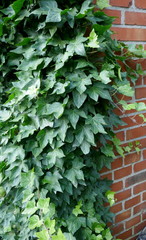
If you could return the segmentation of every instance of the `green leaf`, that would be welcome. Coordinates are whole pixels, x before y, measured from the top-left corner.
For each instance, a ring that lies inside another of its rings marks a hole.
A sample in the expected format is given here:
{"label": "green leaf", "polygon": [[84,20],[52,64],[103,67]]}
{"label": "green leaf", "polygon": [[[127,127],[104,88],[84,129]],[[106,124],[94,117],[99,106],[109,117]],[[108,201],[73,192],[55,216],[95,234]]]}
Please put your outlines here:
{"label": "green leaf", "polygon": [[31,171],[30,169],[30,171],[26,173],[22,173],[21,176],[21,186],[25,188],[29,188],[27,187],[32,188],[33,186],[35,177],[34,170],[33,168]]}
{"label": "green leaf", "polygon": [[114,198],[115,192],[109,190],[106,192],[106,196],[110,204],[111,207],[115,202],[115,199]]}
{"label": "green leaf", "polygon": [[18,0],[16,1],[11,5],[13,9],[15,12],[15,14],[19,13],[19,12],[23,6],[23,5],[25,1],[26,0]]}
{"label": "green leaf", "polygon": [[33,200],[28,202],[26,207],[24,211],[21,213],[24,214],[31,215],[35,213],[38,209],[35,205],[35,201]]}
{"label": "green leaf", "polygon": [[69,121],[70,121],[72,126],[73,126],[74,129],[76,129],[76,126],[79,119],[79,115],[77,111],[75,110],[70,110],[68,116],[69,117]]}
{"label": "green leaf", "polygon": [[49,152],[46,156],[46,160],[44,160],[44,164],[47,165],[48,168],[50,168],[54,166],[56,162],[60,162],[59,161],[61,162],[62,158],[65,157],[65,156],[62,150],[60,149],[54,149],[54,150]]}
{"label": "green leaf", "polygon": [[50,0],[49,2],[46,0],[40,0],[39,3],[42,10],[47,11],[47,15],[46,22],[60,22],[61,20],[61,10],[58,8],[57,3],[56,1]]}
{"label": "green leaf", "polygon": [[89,37],[87,38],[89,38],[89,42],[87,46],[93,48],[99,48],[99,42],[97,40],[98,38],[97,33],[96,35],[94,28],[90,33]]}
{"label": "green leaf", "polygon": [[32,215],[34,216],[30,217],[29,222],[29,228],[31,229],[35,229],[36,227],[40,227],[42,225],[42,221],[40,220],[38,215]]}
{"label": "green leaf", "polygon": [[45,229],[41,231],[36,233],[36,237],[40,240],[48,240],[50,237],[48,230],[45,230]]}
{"label": "green leaf", "polygon": [[83,93],[84,94],[80,94],[76,91],[73,91],[73,100],[75,104],[77,107],[78,108],[80,108],[83,104],[85,101],[87,97],[87,95]]}
{"label": "green leaf", "polygon": [[100,72],[99,76],[99,80],[100,80],[105,84],[107,84],[112,81],[111,80],[109,77],[110,75],[109,71],[105,70],[104,70]]}
{"label": "green leaf", "polygon": [[83,213],[81,209],[82,205],[82,201],[79,201],[77,205],[75,207],[72,212],[75,216],[78,216],[79,214],[83,214]]}
{"label": "green leaf", "polygon": [[56,236],[52,236],[52,240],[66,240],[66,238],[62,232],[61,229],[59,229],[57,235]]}
{"label": "green leaf", "polygon": [[50,235],[51,234],[55,233],[55,220],[51,220],[48,216],[46,219],[45,217],[45,225],[49,230]]}
{"label": "green leaf", "polygon": [[109,0],[96,0],[96,2],[97,6],[101,9],[106,8],[110,6],[109,4]]}
{"label": "green leaf", "polygon": [[43,199],[39,199],[37,205],[38,208],[41,209],[44,214],[46,214],[47,213],[49,208],[50,198],[47,198]]}
{"label": "green leaf", "polygon": [[3,198],[6,194],[6,193],[5,189],[1,186],[0,187],[0,198]]}

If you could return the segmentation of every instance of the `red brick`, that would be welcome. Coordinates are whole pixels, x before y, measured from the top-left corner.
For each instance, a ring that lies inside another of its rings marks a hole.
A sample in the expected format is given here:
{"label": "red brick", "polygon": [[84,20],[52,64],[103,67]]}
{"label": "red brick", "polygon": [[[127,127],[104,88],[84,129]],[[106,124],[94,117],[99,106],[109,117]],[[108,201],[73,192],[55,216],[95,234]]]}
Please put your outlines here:
{"label": "red brick", "polygon": [[126,229],[128,229],[134,226],[140,222],[140,216],[140,215],[133,218],[126,222]]}
{"label": "red brick", "polygon": [[144,211],[146,208],[146,202],[142,202],[144,203],[140,203],[138,206],[134,207],[134,214],[141,213],[139,212],[144,212]]}
{"label": "red brick", "polygon": [[122,211],[122,203],[117,203],[119,204],[116,204],[110,208],[111,210],[111,212],[116,213]]}
{"label": "red brick", "polygon": [[118,158],[116,159],[112,162],[111,167],[112,170],[122,167],[123,162],[122,158]]}
{"label": "red brick", "polygon": [[146,180],[146,171],[144,171],[144,172],[136,174],[126,179],[125,186],[128,187],[138,183],[142,182]]}
{"label": "red brick", "polygon": [[141,25],[145,26],[146,24],[146,20],[145,22],[146,17],[146,13],[142,12],[143,13],[137,12],[126,12],[125,15],[125,23],[131,25],[139,25],[143,26]]}
{"label": "red brick", "polygon": [[144,192],[143,195],[143,201],[146,201],[146,192]]}
{"label": "red brick", "polygon": [[121,223],[117,225],[113,227],[112,226],[112,231],[113,235],[115,235],[121,233],[124,229],[124,227],[123,223]]}
{"label": "red brick", "polygon": [[142,182],[144,183],[141,183],[135,186],[134,189],[134,194],[137,194],[146,190],[146,182]]}
{"label": "red brick", "polygon": [[121,0],[123,1],[119,0],[110,0],[110,4],[113,6],[122,7],[130,7],[132,3],[132,0]]}
{"label": "red brick", "polygon": [[140,154],[135,153],[131,153],[127,155],[126,155],[124,159],[124,164],[126,165],[136,162],[140,160]]}
{"label": "red brick", "polygon": [[103,179],[108,178],[106,179],[112,180],[112,173],[109,173],[101,175],[102,180]]}
{"label": "red brick", "polygon": [[146,9],[146,1],[144,0],[135,0],[135,6],[138,8]]}
{"label": "red brick", "polygon": [[146,169],[146,160],[144,161],[139,162],[134,165],[134,172],[142,171],[142,170]]}
{"label": "red brick", "polygon": [[126,219],[130,218],[131,216],[131,209],[128,210],[117,215],[116,215],[115,219],[116,223],[124,221]]}
{"label": "red brick", "polygon": [[135,89],[136,91],[136,95],[135,93],[136,99],[146,98],[146,87],[142,87],[141,88],[137,88]]}
{"label": "red brick", "polygon": [[117,138],[121,140],[119,141],[124,141],[125,140],[124,133],[123,131],[116,133]]}
{"label": "red brick", "polygon": [[125,167],[121,169],[115,171],[114,174],[114,179],[117,180],[115,179],[120,179],[124,177],[129,176],[132,172],[132,166],[127,166],[129,167]]}
{"label": "red brick", "polygon": [[128,239],[131,240],[137,240],[137,236],[138,235],[134,236]]}
{"label": "red brick", "polygon": [[123,200],[127,199],[131,197],[131,189],[127,189],[129,190],[125,190],[119,193],[116,193],[115,196],[115,200],[116,198],[118,203],[119,202]]}
{"label": "red brick", "polygon": [[[144,81],[144,85],[146,85],[146,77],[145,76],[143,77]],[[146,43],[144,46],[145,48],[144,49],[146,50]]]}
{"label": "red brick", "polygon": [[142,215],[142,220],[146,220],[146,213],[145,211]]}
{"label": "red brick", "polygon": [[123,189],[123,181],[120,181],[116,183],[113,183],[111,187],[113,192],[114,190],[115,192],[119,191]]}
{"label": "red brick", "polygon": [[143,158],[146,159],[146,150],[143,150]]}
{"label": "red brick", "polygon": [[146,41],[146,29],[140,28],[127,28],[115,27],[110,28],[114,31],[113,38],[116,38],[117,40],[128,41]]}
{"label": "red brick", "polygon": [[143,227],[144,228],[146,224],[145,221],[139,224],[140,225],[135,226],[134,230],[134,234],[136,234],[140,232],[142,229],[143,231]]}
{"label": "red brick", "polygon": [[125,204],[125,209],[131,208],[132,207],[136,205],[140,202],[140,196],[137,196],[133,198],[126,201]]}
{"label": "red brick", "polygon": [[127,141],[128,140],[132,139],[139,138],[146,135],[146,126],[139,126],[139,127],[128,130],[127,129],[126,136]]}
{"label": "red brick", "polygon": [[107,9],[103,11],[109,16],[111,16],[116,17],[113,23],[116,24],[121,24],[121,11],[117,10],[111,10]]}
{"label": "red brick", "polygon": [[123,239],[130,239],[128,238],[132,236],[132,229],[131,229],[127,231],[126,231],[123,233],[117,236],[117,238],[125,240]]}

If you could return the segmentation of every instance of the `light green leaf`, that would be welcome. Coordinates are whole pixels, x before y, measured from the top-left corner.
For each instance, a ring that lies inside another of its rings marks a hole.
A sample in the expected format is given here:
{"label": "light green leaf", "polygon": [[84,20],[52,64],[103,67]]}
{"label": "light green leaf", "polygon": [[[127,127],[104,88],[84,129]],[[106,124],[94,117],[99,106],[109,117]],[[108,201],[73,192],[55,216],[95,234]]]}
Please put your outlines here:
{"label": "light green leaf", "polygon": [[101,9],[106,8],[110,6],[109,4],[109,0],[96,0],[97,6]]}
{"label": "light green leaf", "polygon": [[34,170],[33,168],[31,171],[30,169],[30,171],[26,173],[22,173],[21,176],[21,186],[25,188],[29,188],[27,187],[32,188],[33,186],[35,177]]}
{"label": "light green leaf", "polygon": [[89,37],[87,38],[89,38],[89,42],[87,46],[93,48],[99,48],[99,42],[97,40],[98,38],[97,33],[96,35],[94,28],[90,33]]}
{"label": "light green leaf", "polygon": [[24,214],[31,215],[35,213],[38,209],[35,205],[35,201],[33,200],[28,202],[26,207],[24,211],[21,213]]}
{"label": "light green leaf", "polygon": [[115,199],[114,198],[115,192],[109,190],[106,192],[106,196],[110,204],[111,207],[115,202]]}
{"label": "light green leaf", "polygon": [[69,121],[70,121],[72,126],[73,126],[74,129],[76,129],[76,126],[79,119],[79,115],[77,111],[73,110],[70,110],[69,113],[68,118],[69,116]]}
{"label": "light green leaf", "polygon": [[79,214],[83,214],[83,213],[81,209],[82,205],[82,201],[79,201],[77,205],[75,207],[72,212],[75,216],[78,216]]}
{"label": "light green leaf", "polygon": [[66,238],[62,232],[61,229],[59,229],[57,235],[56,236],[52,236],[52,240],[66,240]]}
{"label": "light green leaf", "polygon": [[45,230],[45,229],[41,231],[36,233],[37,238],[40,240],[48,240],[50,237],[48,230]]}
{"label": "light green leaf", "polygon": [[34,216],[30,217],[29,222],[29,228],[31,229],[35,229],[36,227],[40,227],[42,225],[42,221],[40,220],[38,215],[32,215]]}
{"label": "light green leaf", "polygon": [[60,22],[61,20],[61,10],[58,8],[57,3],[56,1],[50,0],[51,1],[44,0],[40,0],[40,6],[42,10],[47,11],[48,14],[47,15],[46,22]]}
{"label": "light green leaf", "polygon": [[42,198],[38,200],[37,207],[42,210],[42,211],[45,215],[47,213],[49,208],[50,198],[48,198],[42,199]]}
{"label": "light green leaf", "polygon": [[107,84],[112,81],[111,80],[109,77],[110,75],[109,71],[105,70],[101,71],[101,73],[99,75],[99,80],[100,80],[105,84]]}
{"label": "light green leaf", "polygon": [[45,226],[49,229],[49,233],[52,234],[55,232],[55,220],[51,220],[48,216],[46,219],[45,217]]}

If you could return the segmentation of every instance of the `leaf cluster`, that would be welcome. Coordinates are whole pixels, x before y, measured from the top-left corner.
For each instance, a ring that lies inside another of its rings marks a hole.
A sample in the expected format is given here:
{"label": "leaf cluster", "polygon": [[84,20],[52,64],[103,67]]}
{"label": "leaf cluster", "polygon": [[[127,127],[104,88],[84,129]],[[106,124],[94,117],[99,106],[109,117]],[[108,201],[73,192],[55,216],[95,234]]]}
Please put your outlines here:
{"label": "leaf cluster", "polygon": [[[113,239],[110,231],[106,224],[112,220],[112,214],[104,204],[108,202],[113,203],[113,194],[110,190],[111,181],[100,179],[99,172],[103,166],[109,167],[114,157],[114,144],[121,153],[120,143],[114,140],[113,127],[123,123],[113,112],[114,106],[113,95],[117,92],[130,96],[134,93],[127,79],[129,72],[122,72],[118,60],[125,62],[129,55],[120,55],[115,52],[124,50],[125,46],[112,39],[110,29],[113,19],[101,11],[94,11],[94,6],[91,0],[81,1],[69,0],[20,0],[4,1],[0,2],[0,65],[1,69],[0,78],[0,216],[0,238],[6,240],[27,240],[33,239],[46,240],[50,239],[55,240],[109,240]],[[98,7],[103,8],[107,6],[107,1],[97,1]],[[142,54],[134,48],[132,54]],[[133,80],[137,75],[133,69]]]}

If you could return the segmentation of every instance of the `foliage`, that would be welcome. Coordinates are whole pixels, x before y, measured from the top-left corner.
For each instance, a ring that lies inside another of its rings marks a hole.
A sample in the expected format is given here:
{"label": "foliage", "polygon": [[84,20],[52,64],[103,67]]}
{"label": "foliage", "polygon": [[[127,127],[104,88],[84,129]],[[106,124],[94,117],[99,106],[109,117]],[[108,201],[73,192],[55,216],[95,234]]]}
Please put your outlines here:
{"label": "foliage", "polygon": [[[0,80],[0,172],[0,233],[1,239],[8,240],[20,239],[59,240],[108,240],[113,239],[110,230],[106,224],[112,220],[112,214],[104,204],[108,201],[111,205],[114,203],[113,194],[110,190],[111,181],[104,179],[100,179],[99,171],[105,166],[110,168],[110,164],[113,160],[115,146],[119,153],[123,155],[123,150],[118,141],[114,136],[113,127],[123,123],[113,112],[114,104],[113,97],[117,91],[130,97],[134,91],[129,83],[128,76],[134,81],[137,77],[137,72],[127,67],[127,71],[122,72],[119,60],[123,62],[133,56],[141,56],[143,50],[135,48],[129,49],[124,45],[112,39],[110,29],[113,19],[99,10],[95,12],[94,5],[91,0],[68,0],[12,0],[8,1],[2,0],[0,4],[0,45],[1,49],[0,60],[1,71]],[[107,1],[96,1],[101,9],[107,6]],[[128,51],[120,56],[117,52],[124,51],[125,47]]]}

